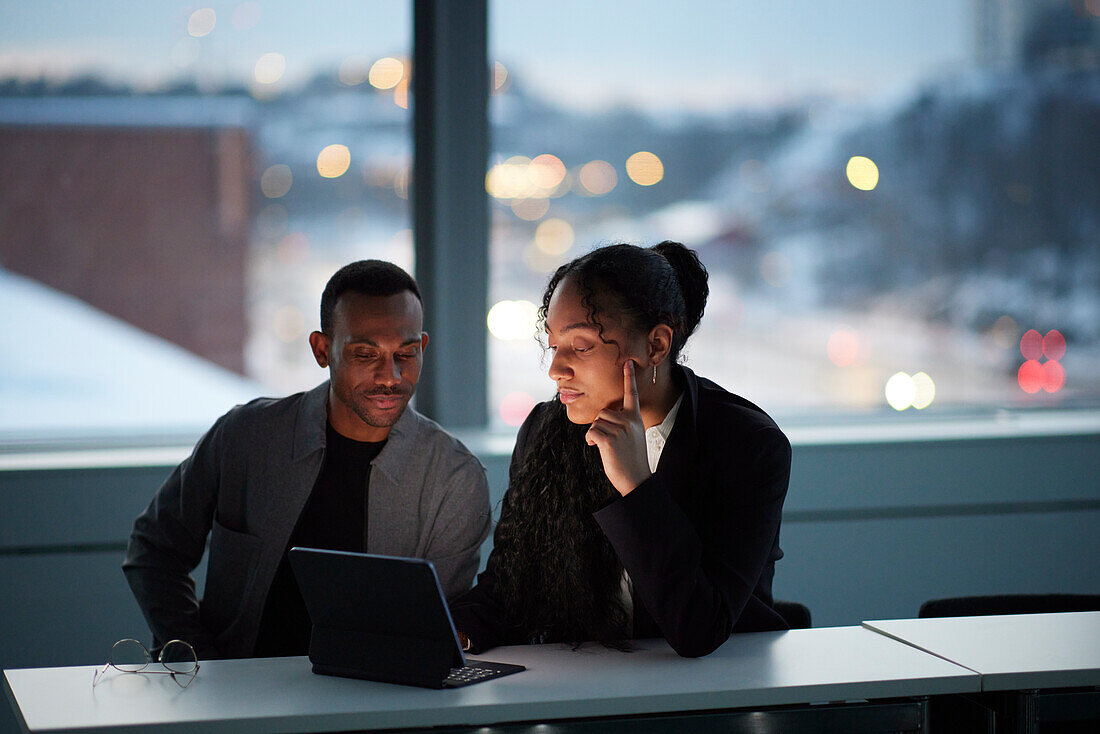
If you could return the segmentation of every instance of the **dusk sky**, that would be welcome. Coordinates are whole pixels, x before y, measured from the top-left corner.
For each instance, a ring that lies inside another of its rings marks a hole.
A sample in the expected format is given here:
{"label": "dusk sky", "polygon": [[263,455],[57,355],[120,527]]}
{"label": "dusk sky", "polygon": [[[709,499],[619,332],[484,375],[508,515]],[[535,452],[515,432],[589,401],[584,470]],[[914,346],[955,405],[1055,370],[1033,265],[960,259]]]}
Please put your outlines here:
{"label": "dusk sky", "polygon": [[[647,108],[671,107],[710,110],[772,102],[817,93],[855,95],[887,91],[958,68],[971,57],[972,4],[958,0],[926,0],[917,4],[871,0],[681,0],[674,4],[652,0],[625,2],[499,0],[490,4],[491,55],[505,64],[532,91],[571,106],[598,107],[624,102]],[[90,71],[151,86],[189,73],[209,79],[249,80],[258,57],[274,51],[285,56],[288,85],[352,56],[371,58],[409,52],[412,8],[407,3],[268,0],[184,4],[159,0],[40,0],[0,5],[0,76],[63,76]],[[208,34],[195,38],[188,34],[188,21],[195,9],[213,8],[216,20]]]}

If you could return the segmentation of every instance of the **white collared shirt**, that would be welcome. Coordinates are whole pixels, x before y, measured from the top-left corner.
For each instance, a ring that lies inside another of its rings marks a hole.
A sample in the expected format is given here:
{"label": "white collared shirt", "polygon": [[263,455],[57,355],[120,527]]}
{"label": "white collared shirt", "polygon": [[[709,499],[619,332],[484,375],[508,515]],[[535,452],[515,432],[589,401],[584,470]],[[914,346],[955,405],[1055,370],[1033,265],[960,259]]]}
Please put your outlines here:
{"label": "white collared shirt", "polygon": [[[645,430],[646,445],[648,462],[651,472],[655,472],[668,438],[671,432],[683,398],[683,392],[679,397],[661,423]],[[621,582],[620,597],[627,614],[627,622],[628,630],[633,628],[633,596],[632,581],[624,568]]]}

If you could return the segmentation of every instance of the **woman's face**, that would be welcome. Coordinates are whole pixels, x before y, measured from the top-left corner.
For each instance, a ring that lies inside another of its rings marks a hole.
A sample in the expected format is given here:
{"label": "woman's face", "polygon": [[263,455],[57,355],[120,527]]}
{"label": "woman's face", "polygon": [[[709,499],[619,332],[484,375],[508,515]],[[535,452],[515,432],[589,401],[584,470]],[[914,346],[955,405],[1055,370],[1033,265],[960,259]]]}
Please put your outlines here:
{"label": "woman's face", "polygon": [[587,311],[581,302],[581,294],[568,276],[558,285],[549,302],[546,321],[547,341],[553,356],[548,373],[558,386],[558,398],[565,405],[568,419],[575,424],[590,424],[604,408],[621,405],[624,393],[623,364],[632,357],[638,364],[647,365],[645,337],[641,335],[632,335],[615,319],[603,314],[598,315],[604,327],[601,341],[599,327],[589,321]]}

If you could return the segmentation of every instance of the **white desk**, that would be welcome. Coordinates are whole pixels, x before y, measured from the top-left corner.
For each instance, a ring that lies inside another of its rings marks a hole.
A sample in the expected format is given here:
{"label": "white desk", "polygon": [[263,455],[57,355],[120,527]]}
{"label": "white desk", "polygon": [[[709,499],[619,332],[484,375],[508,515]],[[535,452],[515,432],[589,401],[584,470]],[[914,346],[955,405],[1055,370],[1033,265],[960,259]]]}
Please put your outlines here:
{"label": "white desk", "polygon": [[977,672],[981,675],[983,691],[1100,686],[1100,612],[914,619],[863,622],[864,627]]}
{"label": "white desk", "polygon": [[94,732],[125,728],[127,732],[292,732],[490,724],[802,704],[806,703],[977,692],[981,686],[975,673],[858,626],[736,635],[712,655],[699,659],[681,659],[662,641],[645,641],[631,654],[590,646],[578,651],[559,645],[498,648],[485,655],[485,659],[526,664],[526,672],[459,689],[439,691],[314,675],[306,658],[205,661],[194,683],[182,690],[167,677],[112,673],[93,690],[91,667],[5,670],[8,694],[15,702],[29,731]]}

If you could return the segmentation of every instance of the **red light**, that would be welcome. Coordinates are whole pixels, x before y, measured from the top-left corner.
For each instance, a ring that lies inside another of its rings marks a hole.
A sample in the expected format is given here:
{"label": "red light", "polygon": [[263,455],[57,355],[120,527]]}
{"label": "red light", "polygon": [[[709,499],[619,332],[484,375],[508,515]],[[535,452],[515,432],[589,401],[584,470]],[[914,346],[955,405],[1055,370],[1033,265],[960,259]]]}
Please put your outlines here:
{"label": "red light", "polygon": [[1045,371],[1043,365],[1033,359],[1029,359],[1022,364],[1018,372],[1018,381],[1020,386],[1026,393],[1033,394],[1039,391],[1043,387],[1045,380]]}
{"label": "red light", "polygon": [[1058,361],[1051,360],[1046,362],[1042,365],[1043,373],[1042,389],[1050,393],[1054,393],[1060,390],[1064,386],[1066,378],[1065,370]]}
{"label": "red light", "polygon": [[1042,345],[1042,350],[1048,360],[1059,360],[1066,354],[1066,342],[1064,336],[1057,330],[1049,330],[1043,338]]}
{"label": "red light", "polygon": [[1037,360],[1041,358],[1043,354],[1043,337],[1037,330],[1031,329],[1024,333],[1020,342],[1020,350],[1025,360]]}
{"label": "red light", "polygon": [[499,409],[501,417],[508,426],[520,426],[536,404],[536,400],[525,392],[512,392],[505,396],[502,401]]}

